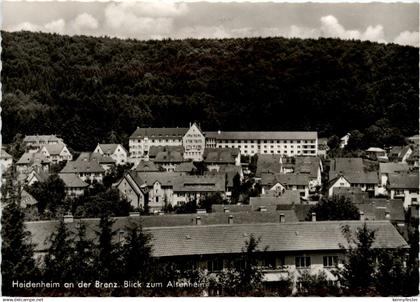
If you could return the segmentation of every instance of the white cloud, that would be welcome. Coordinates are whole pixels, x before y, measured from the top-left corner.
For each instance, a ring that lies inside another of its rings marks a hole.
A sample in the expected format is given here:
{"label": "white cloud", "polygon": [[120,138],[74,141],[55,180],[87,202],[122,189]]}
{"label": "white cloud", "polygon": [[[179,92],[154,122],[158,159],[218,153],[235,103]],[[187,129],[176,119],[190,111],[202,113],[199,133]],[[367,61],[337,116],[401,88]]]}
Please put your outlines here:
{"label": "white cloud", "polygon": [[77,33],[84,33],[92,31],[98,29],[99,25],[98,21],[91,15],[87,13],[82,13],[84,14],[79,14],[71,23],[71,27],[74,32]]}
{"label": "white cloud", "polygon": [[47,32],[63,34],[65,30],[65,21],[62,19],[57,19],[59,20],[50,21],[52,22],[47,23],[43,26]]}
{"label": "white cloud", "polygon": [[9,30],[12,31],[40,31],[41,29],[41,27],[35,24],[28,22],[24,22],[19,24],[18,24],[14,26],[11,26]]}
{"label": "white cloud", "polygon": [[394,42],[398,44],[404,45],[408,45],[416,47],[419,47],[419,32],[415,32],[405,31],[403,32],[402,32],[395,38]]}

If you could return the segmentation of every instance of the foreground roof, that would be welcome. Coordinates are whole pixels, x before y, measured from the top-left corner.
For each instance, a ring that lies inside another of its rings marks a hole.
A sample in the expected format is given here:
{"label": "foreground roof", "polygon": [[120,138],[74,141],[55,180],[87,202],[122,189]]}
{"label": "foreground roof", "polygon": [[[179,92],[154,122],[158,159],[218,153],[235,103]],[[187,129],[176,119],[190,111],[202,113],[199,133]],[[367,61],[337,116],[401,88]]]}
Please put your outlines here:
{"label": "foreground roof", "polygon": [[[340,250],[340,244],[347,248],[348,244],[343,235],[342,228],[347,225],[352,232],[363,226],[364,221],[328,221],[324,222],[262,223],[240,224],[189,225],[166,227],[145,227],[144,231],[152,235],[153,257],[166,257],[219,254],[240,253],[245,243],[251,234],[262,239],[259,246],[262,250],[267,246],[267,251],[286,252],[294,252]],[[409,246],[389,221],[366,221],[367,228],[375,230],[375,237],[374,248],[404,248]],[[25,223],[32,236],[32,241],[35,245],[35,251],[45,251],[48,247],[48,238],[58,225],[58,221],[37,221]],[[87,224],[87,237],[92,239],[96,238],[95,233],[98,229],[99,219],[83,219],[67,224],[70,230],[75,231],[79,223]],[[139,224],[143,221],[143,217],[121,217],[116,219],[113,229],[122,231],[131,224]]]}
{"label": "foreground roof", "polygon": [[317,139],[317,132],[288,131],[225,131],[217,131],[213,132],[206,132],[205,134],[207,138],[224,139],[249,140],[274,140],[284,140]]}

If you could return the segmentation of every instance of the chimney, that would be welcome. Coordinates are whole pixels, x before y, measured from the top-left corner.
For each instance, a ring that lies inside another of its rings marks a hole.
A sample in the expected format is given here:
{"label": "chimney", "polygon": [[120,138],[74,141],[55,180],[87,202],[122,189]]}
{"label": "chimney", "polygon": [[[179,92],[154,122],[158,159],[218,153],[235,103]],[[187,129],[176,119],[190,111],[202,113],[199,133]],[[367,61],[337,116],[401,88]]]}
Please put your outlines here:
{"label": "chimney", "polygon": [[73,215],[71,213],[67,213],[69,214],[64,215],[63,220],[64,218],[64,223],[73,223],[74,219],[73,220]]}
{"label": "chimney", "polygon": [[312,212],[312,221],[315,222],[316,220],[316,213],[314,212]]}
{"label": "chimney", "polygon": [[390,220],[391,217],[390,212],[388,209],[385,211],[385,219]]}
{"label": "chimney", "polygon": [[228,220],[228,224],[233,224],[233,215],[229,215]]}
{"label": "chimney", "polygon": [[364,212],[362,211],[360,211],[360,220],[363,221],[365,220]]}
{"label": "chimney", "polygon": [[202,223],[201,218],[202,217],[198,216],[196,218],[196,225],[201,225]]}
{"label": "chimney", "polygon": [[285,223],[285,214],[284,213],[280,213],[279,220],[280,223]]}
{"label": "chimney", "polygon": [[140,216],[140,212],[136,211],[137,212],[129,212],[129,216],[132,217],[139,217]]}

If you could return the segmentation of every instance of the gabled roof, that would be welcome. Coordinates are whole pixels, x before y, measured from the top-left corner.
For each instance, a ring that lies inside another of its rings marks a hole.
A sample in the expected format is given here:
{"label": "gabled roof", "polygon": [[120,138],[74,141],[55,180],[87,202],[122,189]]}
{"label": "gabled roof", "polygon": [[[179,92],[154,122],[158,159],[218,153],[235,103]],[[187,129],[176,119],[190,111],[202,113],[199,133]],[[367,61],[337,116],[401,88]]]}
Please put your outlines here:
{"label": "gabled roof", "polygon": [[84,188],[88,186],[90,186],[89,185],[80,179],[77,175],[69,173],[59,173],[58,176],[62,179],[64,183],[66,188]]}
{"label": "gabled roof", "polygon": [[[256,238],[261,238],[260,245],[261,249],[267,248],[267,252],[294,252],[317,251],[336,251],[341,250],[340,246],[349,247],[342,231],[343,226],[348,226],[353,233],[365,223],[369,229],[375,230],[375,240],[373,244],[373,248],[404,248],[408,247],[407,243],[389,221],[328,221],[326,222],[310,222],[234,224],[195,225],[164,227],[145,227],[143,230],[152,236],[152,257],[163,257],[224,254],[236,254],[241,252],[246,241],[252,233]],[[32,241],[35,245],[35,251],[39,252],[47,250],[49,246],[48,239],[58,226],[59,221],[36,221],[24,223],[31,234]],[[67,224],[69,231],[76,231],[77,225],[81,223],[87,225],[87,238],[96,243],[97,238],[96,233],[99,227],[99,219],[82,219]],[[121,217],[114,220],[113,231],[123,230],[129,225],[141,223],[143,217]],[[117,240],[116,235],[113,240]]]}
{"label": "gabled roof", "polygon": [[141,160],[138,164],[134,170],[137,172],[159,172],[160,170],[158,166],[156,165],[151,161],[147,161]]}
{"label": "gabled roof", "polygon": [[390,189],[419,189],[419,177],[418,173],[408,174],[409,173],[405,174],[390,174],[388,178],[389,186]]}
{"label": "gabled roof", "polygon": [[66,146],[64,143],[59,143],[55,144],[45,144],[40,146],[41,149],[44,148],[47,150],[50,155],[59,155]]}
{"label": "gabled roof", "polygon": [[204,151],[203,157],[203,161],[206,163],[229,164],[234,164],[235,162],[236,157],[240,154],[240,150],[237,148],[206,148]]}
{"label": "gabled roof", "polygon": [[50,163],[50,160],[46,158],[47,157],[43,154],[38,152],[34,153],[24,153],[21,157],[16,164],[19,165],[25,165],[30,164],[28,165],[37,164],[44,164]]}
{"label": "gabled roof", "polygon": [[181,146],[151,146],[149,150],[149,158],[152,160],[156,162],[163,163],[179,163],[184,161],[183,154],[183,147]]}
{"label": "gabled roof", "polygon": [[175,192],[225,192],[225,175],[184,175],[183,176],[175,178],[173,190]]}
{"label": "gabled roof", "polygon": [[130,139],[137,138],[142,138],[146,137],[151,138],[158,138],[167,139],[176,138],[181,139],[185,134],[188,130],[190,128],[140,128],[138,127],[133,133],[130,137]]}
{"label": "gabled roof", "polygon": [[380,166],[379,170],[381,175],[382,174],[390,174],[402,172],[408,172],[409,170],[409,166],[405,163],[394,163],[390,162],[388,163],[379,163]]}
{"label": "gabled roof", "polygon": [[97,161],[91,160],[93,161],[76,160],[78,161],[71,161],[67,162],[66,166],[59,172],[61,173],[104,173],[105,171],[100,165]]}
{"label": "gabled roof", "polygon": [[225,131],[227,132],[221,131],[212,132],[210,131],[205,133],[207,138],[223,139],[244,140],[286,140],[317,139],[317,132],[288,131]]}
{"label": "gabled roof", "polygon": [[26,208],[29,204],[29,206],[37,204],[38,202],[32,195],[25,190],[22,190],[20,198],[20,206],[24,208]]}
{"label": "gabled roof", "polygon": [[100,148],[104,153],[105,154],[113,154],[119,146],[124,152],[128,153],[127,152],[126,150],[122,145],[118,144],[98,144]]}
{"label": "gabled roof", "polygon": [[269,173],[273,174],[275,173],[279,173],[281,170],[281,155],[275,154],[258,154],[256,176],[260,177],[264,174]]}
{"label": "gabled roof", "polygon": [[185,162],[181,163],[175,167],[174,171],[177,172],[184,172],[189,173],[198,169],[194,166],[193,162],[189,161],[190,162]]}
{"label": "gabled roof", "polygon": [[296,158],[295,156],[294,171],[296,173],[307,174],[313,178],[317,178],[319,169],[320,169],[321,165],[321,161],[318,157],[312,156],[297,156]]}
{"label": "gabled roof", "polygon": [[251,197],[250,200],[250,204],[254,210],[257,209],[262,206],[278,205],[283,204],[296,204],[300,203],[300,196],[298,191],[290,190],[286,190],[283,194],[277,197],[265,197],[264,195],[260,197]]}
{"label": "gabled roof", "polygon": [[379,182],[379,177],[377,172],[348,172],[342,175],[338,175],[334,178],[329,181],[330,186],[332,185],[342,176],[351,184],[378,184]]}
{"label": "gabled roof", "polygon": [[362,203],[367,199],[369,198],[369,193],[364,191],[362,191],[360,187],[337,187],[333,188],[333,196],[337,196],[338,198],[345,197],[343,198],[348,199],[353,203]]}
{"label": "gabled roof", "polygon": [[40,182],[43,182],[47,180],[49,176],[50,175],[43,170],[41,169],[37,170],[39,171],[32,170],[32,171],[28,173],[28,179],[31,174],[33,173],[34,177]]}
{"label": "gabled roof", "polygon": [[359,211],[363,211],[366,220],[387,220],[386,214],[390,215],[389,219],[392,221],[405,221],[405,216],[403,204],[403,200],[393,200],[381,199],[378,198],[374,199],[368,199],[361,203],[355,204]]}
{"label": "gabled roof", "polygon": [[412,162],[419,161],[419,148],[415,148],[408,158],[407,157],[407,162]]}
{"label": "gabled roof", "polygon": [[79,156],[76,160],[78,162],[89,162],[93,161],[98,163],[101,164],[115,164],[115,160],[109,156],[94,152],[81,152]]}
{"label": "gabled roof", "polygon": [[149,158],[153,159],[154,158],[156,157],[159,152],[175,152],[182,153],[183,155],[184,150],[182,146],[180,145],[178,146],[150,146],[149,151]]}
{"label": "gabled roof", "polygon": [[50,141],[51,142],[60,142],[63,140],[55,135],[26,135],[24,139],[23,140],[24,143],[35,143],[42,144]]}
{"label": "gabled roof", "polygon": [[226,186],[229,187],[233,187],[233,180],[236,175],[237,174],[241,175],[242,173],[242,169],[240,166],[232,165],[223,165],[222,167],[221,165],[219,171],[206,171],[205,170],[204,175],[222,175],[227,178],[226,179]]}
{"label": "gabled roof", "polygon": [[309,176],[304,174],[289,173],[283,174],[285,173],[279,173],[275,174],[262,174],[261,179],[261,184],[264,186],[271,187],[278,183],[282,184],[284,186],[290,185],[291,186],[295,185],[304,186],[308,186],[310,181]]}
{"label": "gabled roof", "polygon": [[377,147],[371,147],[366,150],[368,152],[380,153],[385,152],[385,150],[381,148]]}
{"label": "gabled roof", "polygon": [[0,150],[0,158],[3,159],[7,159],[14,158],[2,148]]}
{"label": "gabled roof", "polygon": [[162,186],[171,187],[173,187],[175,182],[176,182],[183,178],[183,175],[179,173],[171,172],[139,172],[135,175],[141,180],[142,184],[146,183],[148,187],[149,186],[153,186],[155,182],[159,182]]}
{"label": "gabled roof", "polygon": [[330,176],[331,174],[332,173],[337,174],[341,172],[344,174],[348,173],[363,172],[364,170],[364,166],[362,158],[336,158],[330,160]]}

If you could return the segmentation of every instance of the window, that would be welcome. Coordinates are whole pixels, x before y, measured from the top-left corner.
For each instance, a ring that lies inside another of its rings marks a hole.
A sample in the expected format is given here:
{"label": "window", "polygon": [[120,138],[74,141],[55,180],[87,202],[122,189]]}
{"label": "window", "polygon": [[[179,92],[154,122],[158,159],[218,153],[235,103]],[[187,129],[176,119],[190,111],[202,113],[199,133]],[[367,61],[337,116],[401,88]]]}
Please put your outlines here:
{"label": "window", "polygon": [[310,257],[298,256],[296,257],[295,258],[295,264],[297,268],[308,267],[312,266],[311,265],[311,261]]}
{"label": "window", "polygon": [[338,263],[338,256],[324,256],[323,259],[323,263],[324,267],[333,267],[337,265]]}
{"label": "window", "polygon": [[208,271],[212,272],[219,271],[223,270],[223,259],[217,258],[208,261]]}

